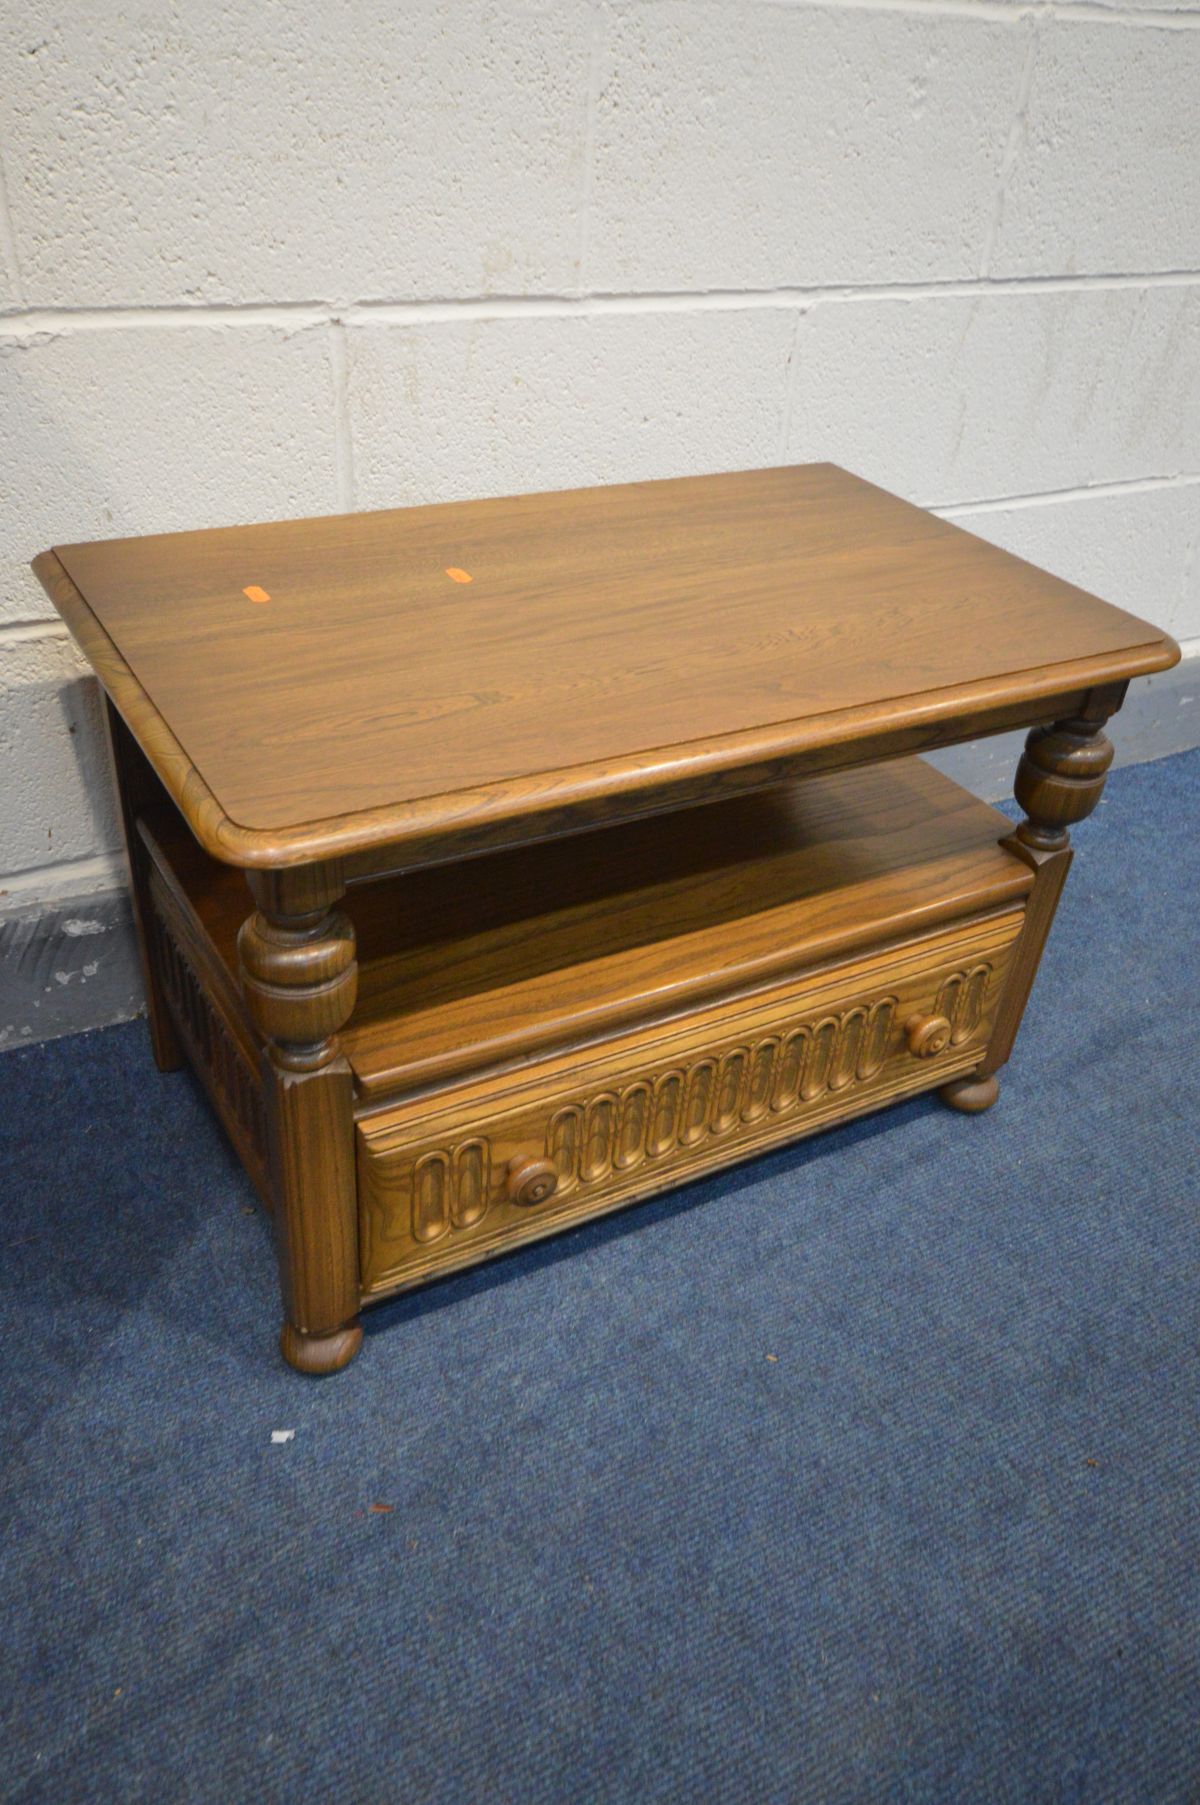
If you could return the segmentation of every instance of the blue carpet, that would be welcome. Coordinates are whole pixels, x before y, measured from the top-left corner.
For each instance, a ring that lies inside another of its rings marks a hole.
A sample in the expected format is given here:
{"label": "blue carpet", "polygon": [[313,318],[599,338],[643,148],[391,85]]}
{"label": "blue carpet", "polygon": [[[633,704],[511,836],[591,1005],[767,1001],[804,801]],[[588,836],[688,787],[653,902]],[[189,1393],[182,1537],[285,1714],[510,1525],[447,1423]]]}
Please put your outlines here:
{"label": "blue carpet", "polygon": [[921,1099],[375,1311],[358,1364],[324,1385],[291,1376],[274,1353],[277,1302],[267,1226],[190,1077],[155,1074],[140,1023],[2,1056],[4,1537],[0,1797],[23,1801],[599,1802],[1194,1801],[1200,1798],[1200,1214],[1198,1210],[1197,753],[1118,773],[1089,823],[999,1107],[973,1120]]}

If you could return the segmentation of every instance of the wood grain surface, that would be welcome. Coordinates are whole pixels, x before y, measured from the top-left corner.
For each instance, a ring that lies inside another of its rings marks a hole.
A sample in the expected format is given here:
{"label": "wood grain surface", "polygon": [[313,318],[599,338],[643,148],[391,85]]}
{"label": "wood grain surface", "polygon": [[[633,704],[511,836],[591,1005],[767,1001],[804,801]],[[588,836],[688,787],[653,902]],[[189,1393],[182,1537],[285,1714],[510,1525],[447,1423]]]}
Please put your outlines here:
{"label": "wood grain surface", "polygon": [[1178,648],[1158,630],[831,465],[815,465],[58,547],[34,567],[203,845],[234,864],[288,864],[438,833],[453,836],[604,798],[665,808],[722,772],[748,774],[768,760],[872,756],[1066,712],[1038,701],[1075,695],[1175,663]]}

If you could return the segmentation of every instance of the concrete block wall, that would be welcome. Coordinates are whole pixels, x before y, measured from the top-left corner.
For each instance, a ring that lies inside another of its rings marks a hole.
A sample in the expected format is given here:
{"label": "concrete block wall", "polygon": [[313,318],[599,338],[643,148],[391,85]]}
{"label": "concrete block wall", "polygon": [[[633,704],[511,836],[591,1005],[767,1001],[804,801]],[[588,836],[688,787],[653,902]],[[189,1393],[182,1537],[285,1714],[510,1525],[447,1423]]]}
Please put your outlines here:
{"label": "concrete block wall", "polygon": [[[32,552],[63,540],[818,458],[832,458],[1159,622],[1200,655],[1200,7],[1189,0],[823,0],[262,0],[0,0],[0,910],[55,921],[99,921],[122,879],[93,686],[26,566]],[[119,1004],[81,964],[31,984],[25,1021],[0,1015],[0,1044],[119,1013],[137,999],[121,917]],[[1184,745],[1197,734],[1187,683],[1161,693]]]}

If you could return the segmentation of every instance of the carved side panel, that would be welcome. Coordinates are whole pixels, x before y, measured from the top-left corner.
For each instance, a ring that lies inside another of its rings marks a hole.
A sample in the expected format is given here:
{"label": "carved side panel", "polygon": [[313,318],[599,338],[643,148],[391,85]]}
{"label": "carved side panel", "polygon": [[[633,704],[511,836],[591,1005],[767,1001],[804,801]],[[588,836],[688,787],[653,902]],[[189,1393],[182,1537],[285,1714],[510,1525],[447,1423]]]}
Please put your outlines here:
{"label": "carved side panel", "polygon": [[160,906],[157,890],[151,887],[150,951],[173,1020],[197,1071],[208,1088],[229,1131],[261,1186],[265,1183],[266,1127],[262,1091],[257,1071],[214,1004],[176,938]]}

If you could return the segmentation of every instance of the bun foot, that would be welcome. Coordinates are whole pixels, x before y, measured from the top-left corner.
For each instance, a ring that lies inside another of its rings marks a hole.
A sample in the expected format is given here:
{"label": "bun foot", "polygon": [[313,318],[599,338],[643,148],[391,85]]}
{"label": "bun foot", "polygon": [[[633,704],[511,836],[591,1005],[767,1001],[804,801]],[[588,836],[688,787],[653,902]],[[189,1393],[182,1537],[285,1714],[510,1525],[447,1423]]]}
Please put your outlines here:
{"label": "bun foot", "polygon": [[286,1321],[281,1331],[280,1346],[284,1358],[291,1367],[307,1376],[325,1376],[340,1370],[349,1364],[359,1350],[363,1335],[361,1324],[356,1320],[331,1333],[318,1335],[305,1333]]}
{"label": "bun foot", "polygon": [[938,1093],[943,1102],[953,1109],[966,1113],[979,1113],[988,1109],[996,1102],[999,1094],[999,1080],[993,1073],[985,1076],[969,1075],[955,1079],[942,1086]]}

